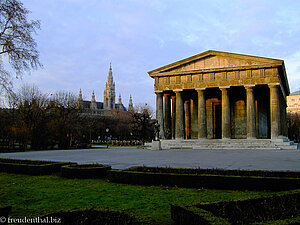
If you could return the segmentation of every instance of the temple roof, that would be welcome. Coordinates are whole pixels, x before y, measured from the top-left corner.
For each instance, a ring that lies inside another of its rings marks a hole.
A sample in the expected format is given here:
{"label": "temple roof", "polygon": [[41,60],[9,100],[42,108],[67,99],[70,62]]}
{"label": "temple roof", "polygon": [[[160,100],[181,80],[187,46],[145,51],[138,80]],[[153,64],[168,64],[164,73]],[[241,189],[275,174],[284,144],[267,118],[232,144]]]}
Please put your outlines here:
{"label": "temple roof", "polygon": [[[278,69],[278,75],[279,73],[278,81],[270,83],[279,83],[284,91],[284,96],[289,95],[290,91],[283,59],[275,59],[264,57],[255,56],[211,50],[209,50],[204,52],[178,61],[161,67],[154,70],[148,72],[151,78],[155,78],[173,76],[181,76],[197,74],[218,73],[235,71],[256,70],[269,68]],[[262,81],[257,83],[260,84],[264,82]],[[224,77],[224,81],[228,78]],[[255,80],[253,84],[256,84]]]}
{"label": "temple roof", "polygon": [[178,72],[178,73],[195,71],[196,72],[206,70],[212,70],[219,69],[245,67],[252,66],[282,65],[284,61],[279,59],[275,59],[263,57],[246,55],[242,54],[224,52],[212,50],[209,50],[204,52],[167,65],[148,72],[148,74],[152,77],[159,74],[159,73]]}

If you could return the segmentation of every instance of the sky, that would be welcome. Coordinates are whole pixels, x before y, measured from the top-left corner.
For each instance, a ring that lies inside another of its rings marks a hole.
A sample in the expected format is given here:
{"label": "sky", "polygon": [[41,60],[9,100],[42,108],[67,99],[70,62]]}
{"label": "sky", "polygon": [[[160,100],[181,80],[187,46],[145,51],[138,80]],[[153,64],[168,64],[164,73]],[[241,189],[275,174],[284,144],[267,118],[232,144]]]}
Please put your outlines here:
{"label": "sky", "polygon": [[24,75],[22,80],[15,81],[15,88],[19,88],[22,83],[33,84],[39,87],[42,91],[50,94],[61,90],[70,91],[77,95],[81,89],[85,100],[90,100],[94,89],[97,101],[103,101],[103,94],[110,64],[112,64],[113,75],[116,86],[116,103],[120,92],[124,106],[128,106],[129,95],[132,95],[134,105],[139,104],[149,104],[154,110],[155,106],[154,81],[146,72],[171,63],[200,53],[209,50],[215,50],[259,56],[285,60],[286,68],[291,92],[300,90],[300,1],[288,0],[284,1],[271,0],[128,0],[22,0],[25,7],[31,11],[30,18],[41,20],[41,29],[35,37],[40,55],[40,59],[44,66],[40,69]]}

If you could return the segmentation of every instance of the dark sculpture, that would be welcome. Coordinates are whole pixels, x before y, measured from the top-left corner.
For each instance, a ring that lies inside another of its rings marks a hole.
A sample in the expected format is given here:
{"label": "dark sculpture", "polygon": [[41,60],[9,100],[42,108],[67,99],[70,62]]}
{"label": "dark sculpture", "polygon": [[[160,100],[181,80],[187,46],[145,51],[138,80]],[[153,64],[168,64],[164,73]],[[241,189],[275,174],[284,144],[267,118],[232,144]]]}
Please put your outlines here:
{"label": "dark sculpture", "polygon": [[160,126],[160,124],[156,121],[155,125],[154,123],[154,128],[155,140],[158,141],[159,141]]}

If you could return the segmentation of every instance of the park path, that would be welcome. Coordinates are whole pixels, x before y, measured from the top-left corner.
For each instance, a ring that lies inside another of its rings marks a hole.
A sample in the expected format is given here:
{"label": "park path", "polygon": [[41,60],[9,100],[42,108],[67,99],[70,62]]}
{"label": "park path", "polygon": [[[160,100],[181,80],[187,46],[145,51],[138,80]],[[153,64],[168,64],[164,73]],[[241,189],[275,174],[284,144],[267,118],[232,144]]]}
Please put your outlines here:
{"label": "park path", "polygon": [[64,150],[42,151],[23,152],[13,153],[1,153],[0,158],[26,159],[37,160],[76,162],[80,164],[93,163],[107,164],[112,166],[113,169],[123,169],[135,166],[152,166],[182,168],[211,168],[234,169],[259,170],[287,170],[300,171],[300,150],[212,150],[177,149],[156,151],[131,147],[110,147],[109,149],[101,148],[78,150]]}

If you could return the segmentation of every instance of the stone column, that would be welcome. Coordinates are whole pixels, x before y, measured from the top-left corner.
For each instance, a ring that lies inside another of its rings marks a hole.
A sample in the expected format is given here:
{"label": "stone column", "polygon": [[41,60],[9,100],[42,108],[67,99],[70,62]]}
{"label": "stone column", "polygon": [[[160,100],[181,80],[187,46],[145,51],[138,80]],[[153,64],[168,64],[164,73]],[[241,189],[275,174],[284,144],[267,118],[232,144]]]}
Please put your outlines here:
{"label": "stone column", "polygon": [[255,139],[256,137],[256,117],[255,104],[254,89],[255,85],[251,85],[253,86],[245,86],[247,99],[246,101],[247,103],[247,139]]}
{"label": "stone column", "polygon": [[165,105],[164,112],[165,110],[164,117],[164,131],[165,139],[171,139],[171,107],[170,94],[164,94],[164,101]]}
{"label": "stone column", "polygon": [[175,139],[184,139],[184,106],[182,96],[182,91],[184,90],[180,89],[182,90],[174,90],[174,91],[176,94],[176,117],[175,134]]}
{"label": "stone column", "polygon": [[229,92],[229,88],[231,87],[220,87],[220,88],[222,92],[222,138],[224,139],[231,138],[231,134],[230,119],[230,107]]}
{"label": "stone column", "polygon": [[[198,137],[198,100],[194,98],[192,99],[191,100],[191,139],[197,139]],[[193,97],[195,97],[194,95]]]}
{"label": "stone column", "polygon": [[207,137],[207,130],[206,113],[206,107],[205,92],[204,94],[205,89],[197,89],[198,95],[198,139],[206,139]]}
{"label": "stone column", "polygon": [[163,107],[163,92],[156,92],[156,118],[158,122],[160,125],[160,133],[159,135],[160,139],[164,139],[164,124]]}
{"label": "stone column", "polygon": [[283,136],[288,137],[288,132],[287,117],[287,113],[286,106],[287,108],[285,97],[283,100],[283,104],[282,108],[283,112],[283,122],[282,120],[283,128]]}
{"label": "stone column", "polygon": [[171,97],[172,101],[172,139],[175,139],[175,132],[176,116],[176,96],[173,96]]}
{"label": "stone column", "polygon": [[185,103],[185,139],[190,139],[191,137],[191,115],[190,104],[190,100],[186,100]]}
{"label": "stone column", "polygon": [[288,136],[287,117],[286,119],[287,115],[286,108],[287,106],[286,99],[283,94],[282,96],[280,92],[279,95],[280,93],[280,107],[281,111],[279,112],[281,112],[280,119],[281,124],[280,127],[281,125],[280,131],[280,135],[282,135],[282,136],[287,138]]}
{"label": "stone column", "polygon": [[280,111],[279,96],[279,92],[278,87],[280,87],[276,84],[271,84],[270,86],[269,84],[270,92],[270,115],[271,135],[271,139],[277,139],[279,135],[280,121]]}

